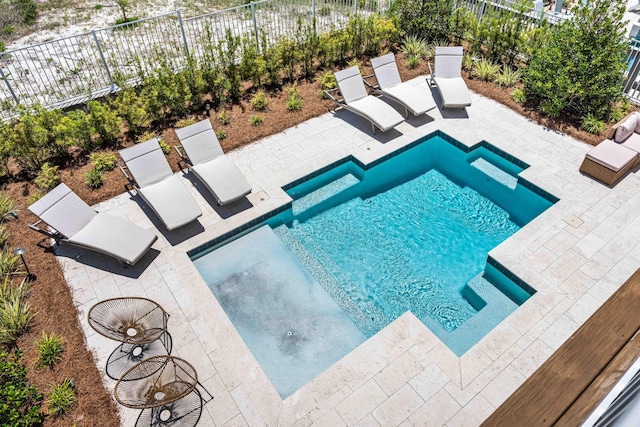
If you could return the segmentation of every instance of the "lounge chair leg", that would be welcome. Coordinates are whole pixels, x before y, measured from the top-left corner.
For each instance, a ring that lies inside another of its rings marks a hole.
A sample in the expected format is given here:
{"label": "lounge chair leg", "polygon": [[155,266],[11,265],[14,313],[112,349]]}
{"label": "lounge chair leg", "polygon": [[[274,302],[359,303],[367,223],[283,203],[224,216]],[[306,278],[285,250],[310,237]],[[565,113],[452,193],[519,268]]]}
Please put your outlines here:
{"label": "lounge chair leg", "polygon": [[372,122],[371,124],[372,126],[372,130],[373,134],[376,134],[376,131],[375,126]]}

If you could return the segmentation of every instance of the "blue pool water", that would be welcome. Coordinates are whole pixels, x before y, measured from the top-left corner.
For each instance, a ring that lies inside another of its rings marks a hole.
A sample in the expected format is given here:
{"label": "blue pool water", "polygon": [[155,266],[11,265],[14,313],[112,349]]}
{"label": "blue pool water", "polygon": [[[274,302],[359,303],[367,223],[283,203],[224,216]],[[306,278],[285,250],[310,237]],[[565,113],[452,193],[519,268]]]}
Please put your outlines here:
{"label": "blue pool water", "polygon": [[[284,398],[405,312],[410,311],[459,356],[466,351],[536,291],[491,259],[487,253],[558,200],[517,176],[528,165],[484,142],[470,149],[439,132],[366,167],[354,159],[346,159],[285,187],[293,201],[287,209],[265,216],[264,220],[238,229],[231,241],[214,241],[191,252],[194,262],[280,395]],[[299,339],[293,347],[284,346],[295,330]]]}

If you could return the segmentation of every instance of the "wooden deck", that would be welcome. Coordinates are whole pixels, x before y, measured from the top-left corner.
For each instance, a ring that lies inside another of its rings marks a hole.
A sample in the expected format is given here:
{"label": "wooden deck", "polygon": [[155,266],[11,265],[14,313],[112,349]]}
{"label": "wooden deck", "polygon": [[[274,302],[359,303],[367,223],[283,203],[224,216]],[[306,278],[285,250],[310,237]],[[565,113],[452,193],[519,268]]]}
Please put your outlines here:
{"label": "wooden deck", "polygon": [[578,426],[583,422],[640,354],[640,269],[634,273],[612,297],[599,309],[530,377],[484,422],[482,426]]}

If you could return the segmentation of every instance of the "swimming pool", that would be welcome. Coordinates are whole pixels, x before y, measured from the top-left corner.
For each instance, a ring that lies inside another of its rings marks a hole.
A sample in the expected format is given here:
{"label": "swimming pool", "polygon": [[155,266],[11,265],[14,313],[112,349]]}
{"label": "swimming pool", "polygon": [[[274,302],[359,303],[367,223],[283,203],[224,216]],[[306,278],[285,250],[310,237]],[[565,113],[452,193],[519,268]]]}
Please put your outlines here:
{"label": "swimming pool", "polygon": [[[190,252],[196,266],[282,397],[295,390],[409,309],[456,354],[460,356],[528,298],[535,291],[486,254],[558,200],[554,197],[517,176],[527,165],[484,141],[470,149],[439,131],[367,166],[350,157],[284,187],[293,200],[291,204],[221,239]],[[328,323],[326,313],[338,314],[335,323]],[[295,349],[287,344],[295,340]]]}

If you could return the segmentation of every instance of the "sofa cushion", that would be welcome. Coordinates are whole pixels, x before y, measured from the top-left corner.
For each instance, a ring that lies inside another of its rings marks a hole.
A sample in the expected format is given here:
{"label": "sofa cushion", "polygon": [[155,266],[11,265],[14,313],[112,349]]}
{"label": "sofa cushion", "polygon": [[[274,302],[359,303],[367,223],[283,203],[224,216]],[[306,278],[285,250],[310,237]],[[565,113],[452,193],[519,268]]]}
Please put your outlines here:
{"label": "sofa cushion", "polygon": [[636,132],[633,133],[633,134],[622,143],[620,145],[640,153],[640,134]]}
{"label": "sofa cushion", "polygon": [[616,130],[614,138],[615,142],[622,143],[636,131],[636,127],[638,124],[638,119],[635,113],[629,116],[624,122],[620,124]]}
{"label": "sofa cushion", "polygon": [[636,133],[640,133],[640,113],[638,112],[634,112],[633,115],[634,116],[636,117],[636,124],[635,131]]}
{"label": "sofa cushion", "polygon": [[616,172],[635,160],[638,153],[611,140],[606,139],[586,153],[586,157],[597,163]]}

